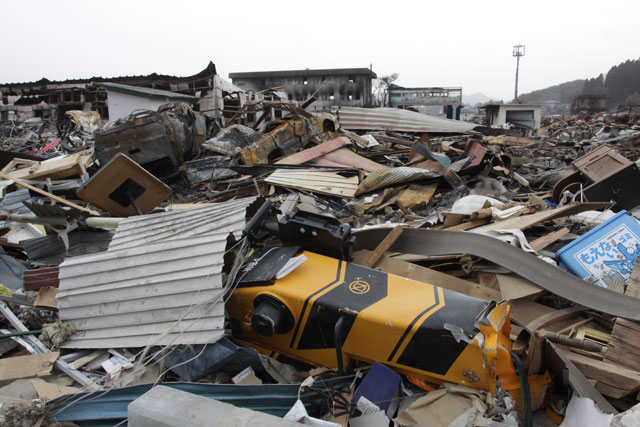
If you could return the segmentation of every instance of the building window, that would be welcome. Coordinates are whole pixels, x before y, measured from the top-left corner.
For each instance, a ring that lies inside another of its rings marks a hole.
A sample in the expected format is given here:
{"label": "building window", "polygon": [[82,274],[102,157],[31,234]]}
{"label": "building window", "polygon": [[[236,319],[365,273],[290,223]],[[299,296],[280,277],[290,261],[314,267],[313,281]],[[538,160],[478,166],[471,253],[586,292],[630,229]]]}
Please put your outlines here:
{"label": "building window", "polygon": [[7,118],[10,121],[16,121],[17,119],[17,115],[15,111],[10,111],[12,110],[8,111]]}

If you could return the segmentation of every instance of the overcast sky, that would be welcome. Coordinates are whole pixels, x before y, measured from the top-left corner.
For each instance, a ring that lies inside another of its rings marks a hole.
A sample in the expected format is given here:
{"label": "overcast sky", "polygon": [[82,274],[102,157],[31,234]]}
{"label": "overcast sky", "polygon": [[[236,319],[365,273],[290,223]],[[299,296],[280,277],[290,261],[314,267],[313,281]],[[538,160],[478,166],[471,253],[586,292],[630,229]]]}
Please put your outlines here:
{"label": "overcast sky", "polygon": [[526,44],[526,55],[521,59],[519,92],[523,93],[571,80],[596,76],[624,60],[640,58],[639,0],[581,1],[373,1],[325,0],[315,1],[118,1],[39,1],[1,1],[0,83],[34,81],[44,77],[53,80],[99,76],[108,77],[156,73],[185,76],[200,72],[210,60],[215,63],[219,74],[226,78],[230,72],[318,68],[372,67],[378,75],[399,72],[398,84],[406,86],[462,86],[464,95],[479,92],[506,100],[513,98],[516,59],[512,57],[513,44]]}

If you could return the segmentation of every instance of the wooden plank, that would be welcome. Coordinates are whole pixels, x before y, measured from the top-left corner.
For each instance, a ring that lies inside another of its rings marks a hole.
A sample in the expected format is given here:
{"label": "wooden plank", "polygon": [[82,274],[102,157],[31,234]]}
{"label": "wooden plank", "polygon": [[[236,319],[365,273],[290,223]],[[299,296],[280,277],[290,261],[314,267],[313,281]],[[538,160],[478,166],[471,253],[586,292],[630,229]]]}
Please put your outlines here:
{"label": "wooden plank", "polygon": [[406,219],[406,216],[412,215],[412,214],[407,208],[402,201],[398,200],[397,199],[395,203],[405,216]]}
{"label": "wooden plank", "polygon": [[453,231],[459,231],[472,229],[489,223],[491,219],[489,217],[485,218],[480,218],[469,221],[456,225],[449,227],[443,229]]}
{"label": "wooden plank", "polygon": [[[1,170],[13,179],[20,179],[29,180],[49,178],[52,179],[60,179],[75,175],[81,176],[86,167],[88,167],[92,160],[92,155],[87,149],[78,153],[65,156],[48,159],[40,162],[36,161],[20,159],[15,159]],[[17,170],[13,168],[21,165],[26,166]]]}
{"label": "wooden plank", "polygon": [[108,351],[100,349],[101,350],[96,350],[89,354],[85,356],[73,361],[68,364],[71,369],[79,369],[89,363],[106,353]]}
{"label": "wooden plank", "polygon": [[606,361],[602,361],[569,351],[566,347],[560,346],[569,359],[576,365],[587,378],[594,379],[600,384],[609,387],[596,387],[600,392],[610,397],[619,398],[640,390],[640,372]]}
{"label": "wooden plank", "polygon": [[396,226],[380,243],[364,262],[362,265],[366,267],[373,268],[380,259],[400,236],[403,230],[403,226]]}
{"label": "wooden plank", "polygon": [[449,170],[444,174],[444,178],[450,186],[454,189],[459,187],[463,182],[459,175],[454,172],[455,171]]}
{"label": "wooden plank", "polygon": [[30,382],[37,394],[40,399],[46,401],[51,400],[63,395],[76,393],[82,391],[81,388],[62,386],[53,383],[49,383],[44,381],[35,380],[31,380]]}
{"label": "wooden plank", "polygon": [[601,393],[611,399],[612,398],[618,399],[622,398],[632,393],[627,390],[619,388],[614,385],[608,384],[598,381],[595,382],[595,388]]}
{"label": "wooden plank", "polygon": [[545,210],[531,214],[512,218],[490,224],[478,229],[478,231],[483,231],[505,229],[514,229],[523,230],[537,224],[556,218],[568,216],[589,210],[595,210],[607,207],[612,204],[608,202],[587,202],[585,203],[575,203],[558,208]]}
{"label": "wooden plank", "polygon": [[[394,258],[387,256],[382,256],[376,265],[377,268],[388,273],[437,286],[474,297],[490,301],[500,301],[501,297],[500,293],[494,290],[483,287],[475,283],[454,277],[447,274]],[[368,258],[372,251],[362,250],[354,254],[354,263],[362,265]]]}
{"label": "wooden plank", "polygon": [[27,356],[12,357],[0,359],[0,380],[6,380],[49,375],[55,362],[59,355],[59,352],[49,352],[47,353],[27,355]]}
{"label": "wooden plank", "polygon": [[640,256],[636,260],[632,274],[628,282],[625,294],[638,298],[640,298]]}
{"label": "wooden plank", "polygon": [[344,166],[351,167],[367,172],[371,172],[380,169],[386,169],[387,167],[361,156],[347,148],[342,148],[326,154],[321,157],[322,159],[334,162]]}
{"label": "wooden plank", "polygon": [[543,249],[555,242],[564,236],[569,233],[570,229],[566,227],[560,229],[539,238],[531,242],[530,241],[530,246],[536,251]]}
{"label": "wooden plank", "polygon": [[621,318],[617,318],[614,327],[612,331],[605,357],[605,360],[613,362],[632,369],[637,369],[640,365],[640,323]]}
{"label": "wooden plank", "polygon": [[446,229],[450,229],[451,227],[459,225],[462,221],[465,216],[464,214],[463,214],[447,212],[443,214],[444,218],[443,226],[442,227]]}
{"label": "wooden plank", "polygon": [[346,145],[351,144],[351,141],[345,137],[338,137],[308,149],[290,155],[274,163],[276,164],[299,165],[322,156],[333,151],[340,149]]}
{"label": "wooden plank", "polygon": [[550,371],[554,373],[556,379],[560,384],[569,385],[579,397],[587,397],[594,401],[599,409],[606,413],[618,414],[618,412],[587,379],[573,362],[556,345],[545,339],[545,357],[546,365]]}
{"label": "wooden plank", "polygon": [[0,171],[0,177],[6,180],[12,180],[17,184],[30,190],[50,198],[56,201],[65,205],[96,216],[99,216],[99,213],[90,209],[80,206],[63,198],[59,197],[48,192],[31,185],[16,178],[11,177]]}

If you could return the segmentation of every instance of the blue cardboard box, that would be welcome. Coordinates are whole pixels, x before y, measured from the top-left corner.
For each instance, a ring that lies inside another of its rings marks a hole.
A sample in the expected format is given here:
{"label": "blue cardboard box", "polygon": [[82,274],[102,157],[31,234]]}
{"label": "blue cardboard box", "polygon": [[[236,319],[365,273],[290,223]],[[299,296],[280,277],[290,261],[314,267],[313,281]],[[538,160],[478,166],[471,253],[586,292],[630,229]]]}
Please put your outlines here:
{"label": "blue cardboard box", "polygon": [[593,281],[597,286],[606,287],[615,279],[622,279],[628,282],[636,260],[640,252],[640,226],[637,221],[629,216],[626,211],[622,210],[616,215],[559,250],[556,254],[562,267],[581,278]]}

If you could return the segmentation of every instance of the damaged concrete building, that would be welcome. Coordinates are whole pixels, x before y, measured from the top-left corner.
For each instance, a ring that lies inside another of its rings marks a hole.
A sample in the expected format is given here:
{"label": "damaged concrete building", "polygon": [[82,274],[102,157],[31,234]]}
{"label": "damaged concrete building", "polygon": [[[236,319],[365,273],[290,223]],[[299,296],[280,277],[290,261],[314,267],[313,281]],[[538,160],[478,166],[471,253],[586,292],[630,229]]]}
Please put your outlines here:
{"label": "damaged concrete building", "polygon": [[504,126],[508,124],[525,129],[539,129],[541,122],[541,113],[542,109],[540,105],[512,104],[487,104],[482,107],[485,111],[487,124],[490,126]]}
{"label": "damaged concrete building", "polygon": [[583,111],[589,114],[593,114],[607,111],[608,107],[607,98],[605,95],[594,95],[586,94],[584,95],[579,95],[575,96],[572,100],[571,107],[571,114],[576,114]]}
{"label": "damaged concrete building", "polygon": [[371,106],[372,79],[377,79],[377,74],[368,68],[340,68],[338,69],[312,69],[283,71],[241,72],[230,73],[229,76],[234,84],[245,91],[261,91],[269,88],[282,87],[289,100],[303,102],[318,90],[318,100],[310,107],[311,111],[329,111],[332,106],[365,107]]}
{"label": "damaged concrete building", "polygon": [[[115,106],[109,99],[109,92],[128,93],[139,98],[170,100],[175,97],[182,101],[191,100],[195,109],[211,116],[221,116],[223,108],[223,92],[231,93],[241,91],[218,76],[214,64],[210,61],[206,68],[194,75],[185,77],[170,76],[153,73],[145,76],[129,76],[109,78],[95,77],[84,79],[72,79],[60,81],[51,81],[45,78],[35,82],[0,84],[0,120],[10,120],[20,122],[37,117],[57,121],[63,119],[66,112],[72,110],[97,111],[103,119],[115,119],[122,114],[117,114],[112,118],[110,112]],[[132,93],[136,87],[149,89],[141,92],[139,89],[136,94]],[[173,98],[170,93],[176,94]]]}

